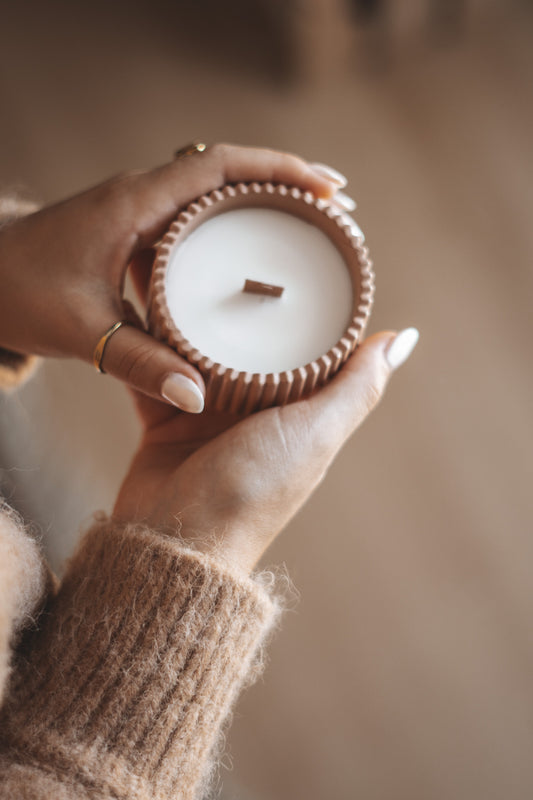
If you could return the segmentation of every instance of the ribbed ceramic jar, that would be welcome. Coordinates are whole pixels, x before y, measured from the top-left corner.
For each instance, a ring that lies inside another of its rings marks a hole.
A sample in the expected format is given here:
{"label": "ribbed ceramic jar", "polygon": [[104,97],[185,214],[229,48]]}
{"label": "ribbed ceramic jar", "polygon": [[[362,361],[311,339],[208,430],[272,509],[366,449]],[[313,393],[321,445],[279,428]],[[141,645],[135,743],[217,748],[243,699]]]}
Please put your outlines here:
{"label": "ribbed ceramic jar", "polygon": [[[374,276],[371,262],[360,230],[349,216],[322,199],[317,199],[310,193],[282,185],[255,183],[228,185],[199,198],[179,214],[158,246],[150,285],[149,327],[153,335],[167,343],[201,372],[207,385],[206,408],[245,414],[276,405],[281,405],[304,398],[329,381],[338,371],[354,351],[364,334],[374,298]],[[349,275],[352,289],[352,313],[341,336],[326,351],[307,363],[283,372],[245,372],[234,369],[231,364],[217,363],[184,336],[180,328],[180,321],[171,315],[167,301],[167,279],[169,267],[177,250],[197,228],[217,215],[241,208],[260,208],[277,210],[294,216],[316,227],[326,235],[341,255]]]}

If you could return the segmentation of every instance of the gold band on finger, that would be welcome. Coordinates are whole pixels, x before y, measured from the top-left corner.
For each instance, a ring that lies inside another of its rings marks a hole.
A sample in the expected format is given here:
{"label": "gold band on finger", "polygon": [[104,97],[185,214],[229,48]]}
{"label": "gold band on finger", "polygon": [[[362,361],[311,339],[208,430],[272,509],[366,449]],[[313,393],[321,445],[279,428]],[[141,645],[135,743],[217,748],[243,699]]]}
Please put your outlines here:
{"label": "gold band on finger", "polygon": [[107,344],[112,335],[122,326],[129,324],[126,320],[120,320],[122,321],[115,322],[104,334],[97,343],[93,353],[93,363],[97,371],[102,374],[106,374],[102,364],[103,358]]}
{"label": "gold band on finger", "polygon": [[192,142],[182,147],[174,152],[174,159],[177,160],[188,156],[193,154],[197,152],[203,152],[207,149],[207,145],[202,142]]}

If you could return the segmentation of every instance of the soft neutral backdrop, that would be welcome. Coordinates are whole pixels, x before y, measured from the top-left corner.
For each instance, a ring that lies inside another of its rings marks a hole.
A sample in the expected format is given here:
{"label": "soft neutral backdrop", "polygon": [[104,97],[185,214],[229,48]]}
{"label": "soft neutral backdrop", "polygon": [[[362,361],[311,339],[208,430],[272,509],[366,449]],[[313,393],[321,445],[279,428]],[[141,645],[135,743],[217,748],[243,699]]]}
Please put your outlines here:
{"label": "soft neutral backdrop", "polygon": [[[270,648],[270,664],[263,680],[243,697],[235,716],[221,780],[223,797],[244,800],[344,799],[385,800],[521,800],[533,794],[533,586],[532,483],[533,473],[532,279],[533,226],[533,16],[525,2],[388,3],[382,16],[363,19],[354,2],[207,2],[2,3],[0,31],[1,189],[19,189],[50,203],[126,168],[149,167],[168,159],[175,148],[195,137],[285,148],[344,171],[375,263],[378,285],[372,328],[419,326],[422,340],[411,361],[393,378],[386,400],[342,452],[322,486],[268,555],[266,564],[286,564],[299,594]],[[124,389],[84,364],[50,361],[20,394],[0,401],[2,489],[36,526],[57,569],[95,509],[108,509],[136,442],[137,425]]]}

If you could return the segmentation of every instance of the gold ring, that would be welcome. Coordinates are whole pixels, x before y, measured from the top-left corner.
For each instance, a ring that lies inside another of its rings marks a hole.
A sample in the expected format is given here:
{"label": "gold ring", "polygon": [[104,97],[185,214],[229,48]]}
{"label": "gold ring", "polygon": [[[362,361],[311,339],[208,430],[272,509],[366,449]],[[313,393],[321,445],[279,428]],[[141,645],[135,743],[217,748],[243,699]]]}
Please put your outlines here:
{"label": "gold ring", "polygon": [[202,142],[192,142],[179,149],[175,151],[174,156],[175,160],[186,157],[193,154],[197,152],[203,152],[207,149],[207,145]]}
{"label": "gold ring", "polygon": [[129,324],[127,320],[123,320],[115,323],[108,329],[98,342],[93,353],[93,363],[97,371],[102,374],[106,374],[102,364],[103,357],[108,342],[111,337],[121,326]]}

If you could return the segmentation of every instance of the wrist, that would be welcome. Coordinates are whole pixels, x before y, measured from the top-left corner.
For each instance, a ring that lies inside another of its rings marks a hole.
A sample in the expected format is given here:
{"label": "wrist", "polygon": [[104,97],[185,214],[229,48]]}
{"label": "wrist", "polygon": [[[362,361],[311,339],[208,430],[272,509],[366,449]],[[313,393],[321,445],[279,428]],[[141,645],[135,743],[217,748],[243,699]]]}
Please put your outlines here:
{"label": "wrist", "polygon": [[259,550],[254,542],[253,535],[247,536],[237,529],[231,530],[226,529],[223,534],[213,534],[205,536],[192,535],[188,536],[187,531],[180,531],[180,538],[184,541],[190,541],[196,550],[209,556],[214,560],[244,576],[249,576],[257,565],[262,554],[263,550]]}
{"label": "wrist", "polygon": [[263,552],[264,548],[259,547],[256,538],[253,533],[242,531],[238,526],[229,523],[225,525],[219,521],[216,528],[212,529],[193,527],[180,521],[175,526],[161,529],[161,532],[174,538],[197,552],[205,554],[222,565],[244,576],[249,576],[256,566]]}
{"label": "wrist", "polygon": [[184,519],[185,514],[176,514],[172,516],[172,521],[156,519],[151,516],[143,516],[133,510],[130,504],[124,502],[119,494],[112,515],[112,521],[122,525],[129,524],[145,526],[154,532],[176,540],[195,551],[207,555],[227,567],[243,575],[249,576],[257,564],[265,548],[258,546],[257,538],[252,534],[245,532],[233,522],[218,520],[216,526],[210,527],[207,523],[203,524]]}

